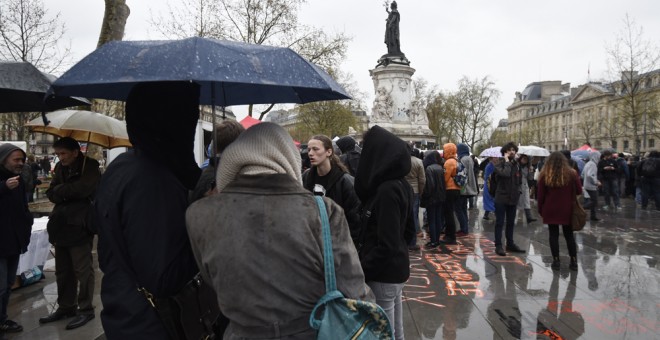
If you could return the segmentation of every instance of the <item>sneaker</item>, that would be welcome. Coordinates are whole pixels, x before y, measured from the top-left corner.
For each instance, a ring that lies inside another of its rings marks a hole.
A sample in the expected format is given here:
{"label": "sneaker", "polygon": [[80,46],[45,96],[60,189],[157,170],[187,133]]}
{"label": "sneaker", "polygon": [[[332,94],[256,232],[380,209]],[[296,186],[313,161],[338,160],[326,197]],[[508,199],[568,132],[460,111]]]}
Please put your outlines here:
{"label": "sneaker", "polygon": [[609,209],[609,205],[606,205],[601,208],[604,210],[605,210]]}
{"label": "sneaker", "polygon": [[23,329],[23,327],[14,321],[7,319],[4,323],[0,325],[0,331],[4,332],[9,333],[21,332]]}
{"label": "sneaker", "polygon": [[496,254],[500,256],[505,256],[507,255],[503,248],[500,246],[496,246],[495,251]]}
{"label": "sneaker", "polygon": [[457,239],[458,238],[462,238],[470,236],[468,235],[470,234],[460,231],[459,230],[456,234]]}
{"label": "sneaker", "polygon": [[488,217],[490,216],[484,215],[482,219],[487,221],[491,219]]}
{"label": "sneaker", "polygon": [[439,244],[435,242],[433,242],[429,241],[431,242],[427,242],[424,247],[428,249],[430,249],[438,247]]}

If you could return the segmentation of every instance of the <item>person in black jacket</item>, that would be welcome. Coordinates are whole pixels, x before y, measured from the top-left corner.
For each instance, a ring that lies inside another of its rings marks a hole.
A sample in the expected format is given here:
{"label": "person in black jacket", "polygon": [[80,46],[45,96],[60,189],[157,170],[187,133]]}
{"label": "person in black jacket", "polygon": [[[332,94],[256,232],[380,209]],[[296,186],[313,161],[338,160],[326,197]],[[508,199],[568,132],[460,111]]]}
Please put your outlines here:
{"label": "person in black jacket", "polygon": [[422,206],[426,208],[427,214],[430,238],[429,242],[424,246],[428,248],[435,248],[439,246],[440,234],[444,227],[444,216],[442,212],[443,206],[445,199],[445,190],[444,169],[441,164],[443,159],[437,150],[434,150],[427,154],[423,162],[425,169],[426,182],[421,201]]}
{"label": "person in black jacket", "polygon": [[352,137],[348,136],[340,137],[336,142],[336,144],[341,151],[341,156],[339,156],[340,160],[346,167],[351,175],[354,176],[356,175],[359,164],[360,157],[361,153],[358,149],[357,151],[356,142]]}
{"label": "person in black jacket", "polygon": [[21,332],[23,327],[8,318],[7,308],[12,286],[16,278],[20,254],[25,253],[30,240],[31,227],[33,223],[33,219],[28,207],[25,195],[25,185],[20,176],[25,161],[26,155],[24,151],[15,145],[7,143],[0,146],[0,279],[0,339],[4,339],[4,332]]}
{"label": "person in black jacket", "polygon": [[647,209],[650,198],[654,199],[656,210],[660,210],[660,152],[654,150],[649,153],[649,157],[639,163],[638,170],[637,170],[641,185],[642,191],[642,209]]}
{"label": "person in black jacket", "polygon": [[510,252],[521,253],[525,252],[514,243],[513,232],[516,216],[517,204],[521,195],[522,175],[520,164],[515,160],[515,156],[518,150],[514,142],[509,142],[502,147],[500,151],[503,157],[502,161],[498,162],[495,166],[494,173],[497,177],[497,188],[494,199],[496,212],[495,239],[496,253],[501,256],[507,256],[502,244],[502,232],[506,218],[506,230],[505,234],[507,242],[506,250]]}
{"label": "person in black jacket", "polygon": [[69,137],[63,137],[52,145],[60,161],[55,166],[53,178],[46,193],[49,200],[55,204],[48,221],[47,229],[50,243],[54,246],[56,254],[55,259],[58,299],[58,308],[54,313],[39,319],[39,323],[49,323],[78,314],[76,318],[66,325],[66,329],[73,329],[84,325],[95,317],[93,299],[95,282],[92,252],[94,235],[90,230],[87,217],[101,176],[98,162],[91,158],[84,156],[77,141]]}
{"label": "person in black jacket", "polygon": [[355,191],[369,213],[365,213],[368,218],[359,254],[366,281],[376,296],[376,301],[386,312],[393,325],[395,338],[403,340],[403,316],[401,300],[403,286],[410,276],[408,246],[416,234],[412,216],[413,190],[404,178],[411,171],[411,159],[408,147],[404,141],[379,126],[374,126],[364,134],[362,156],[355,181]]}
{"label": "person in black jacket", "polygon": [[117,157],[108,167],[100,184],[96,204],[96,215],[99,232],[98,254],[100,267],[104,274],[101,292],[102,307],[101,317],[106,339],[169,339],[168,334],[155,309],[136,287],[143,287],[157,298],[164,298],[178,293],[198,271],[186,228],[185,213],[188,206],[188,191],[195,187],[201,172],[194,159],[193,147],[195,130],[199,116],[199,85],[187,82],[141,83],[131,90],[126,103],[126,116],[127,130],[133,149]]}
{"label": "person in black jacket", "polygon": [[619,190],[619,175],[620,169],[610,150],[605,150],[602,154],[602,159],[598,164],[598,178],[601,182],[603,186],[605,205],[603,209],[607,209],[611,206],[612,197],[614,198],[614,202],[616,209],[621,209]]}
{"label": "person in black jacket", "polygon": [[312,167],[303,173],[303,187],[317,195],[329,197],[343,208],[351,232],[351,236],[356,246],[358,239],[361,226],[359,212],[360,202],[355,192],[353,183],[354,179],[348,172],[346,168],[335,154],[332,145],[330,138],[324,135],[314,135],[308,143],[308,154]]}

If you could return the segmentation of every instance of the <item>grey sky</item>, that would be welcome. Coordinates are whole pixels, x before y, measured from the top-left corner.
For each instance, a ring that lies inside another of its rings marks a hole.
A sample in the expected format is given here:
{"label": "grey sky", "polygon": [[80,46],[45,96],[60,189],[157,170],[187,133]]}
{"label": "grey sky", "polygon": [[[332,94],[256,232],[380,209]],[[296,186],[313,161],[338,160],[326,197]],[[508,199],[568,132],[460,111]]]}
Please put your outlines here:
{"label": "grey sky", "polygon": [[[654,39],[657,46],[660,35],[660,0],[611,0],[589,1],[562,0],[548,1],[498,0],[463,0],[457,1],[435,0],[399,0],[398,5],[401,16],[401,48],[416,70],[414,78],[422,77],[440,89],[455,90],[458,80],[464,75],[472,78],[490,75],[502,93],[493,115],[495,120],[506,117],[506,107],[512,103],[515,91],[522,91],[528,83],[543,80],[560,80],[576,86],[586,82],[589,68],[592,80],[610,79],[607,71],[605,45],[613,42],[616,33],[623,28],[622,20],[626,13],[644,28],[646,39]],[[366,107],[371,109],[374,89],[368,71],[387,50],[383,41],[386,14],[382,0],[339,0],[331,1],[311,0],[299,11],[301,22],[331,31],[342,31],[353,37],[343,69],[352,73],[361,90],[367,94]],[[104,10],[104,0],[46,0],[46,5],[51,14],[59,12],[67,25],[67,36],[71,41],[76,61],[95,49]],[[159,12],[166,8],[165,1],[127,0],[131,13],[127,23],[125,40],[155,39],[160,37],[149,26],[150,11]]]}

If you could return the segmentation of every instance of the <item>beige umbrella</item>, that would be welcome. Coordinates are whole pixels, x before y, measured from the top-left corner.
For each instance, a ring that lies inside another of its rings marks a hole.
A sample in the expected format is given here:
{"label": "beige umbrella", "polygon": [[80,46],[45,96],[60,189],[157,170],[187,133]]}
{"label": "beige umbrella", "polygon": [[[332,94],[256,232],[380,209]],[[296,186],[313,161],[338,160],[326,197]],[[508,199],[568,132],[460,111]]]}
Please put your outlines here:
{"label": "beige umbrella", "polygon": [[61,137],[69,137],[73,138],[79,142],[86,142],[95,144],[105,148],[126,147],[131,147],[128,136],[125,122],[99,113],[89,111],[69,110],[62,110],[49,113],[46,116],[50,123],[46,127],[41,117],[35,119],[26,124],[32,132],[38,132],[45,133]]}

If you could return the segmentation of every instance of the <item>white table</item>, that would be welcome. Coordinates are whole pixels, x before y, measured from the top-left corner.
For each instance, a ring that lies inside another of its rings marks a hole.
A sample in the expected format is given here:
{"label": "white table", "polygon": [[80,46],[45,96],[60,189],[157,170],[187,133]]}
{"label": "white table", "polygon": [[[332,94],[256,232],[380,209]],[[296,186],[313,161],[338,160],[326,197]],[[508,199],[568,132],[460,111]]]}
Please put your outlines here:
{"label": "white table", "polygon": [[46,228],[47,227],[48,217],[42,217],[34,219],[30,241],[27,252],[21,255],[20,255],[17,275],[19,275],[25,271],[36,266],[43,266],[45,263],[48,257],[50,249],[50,245]]}

